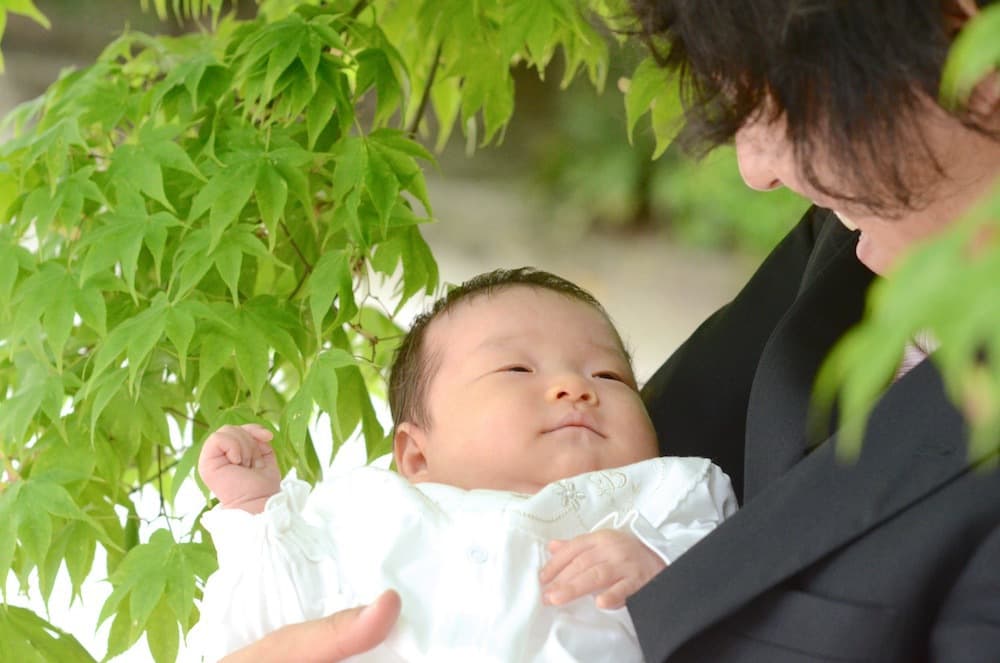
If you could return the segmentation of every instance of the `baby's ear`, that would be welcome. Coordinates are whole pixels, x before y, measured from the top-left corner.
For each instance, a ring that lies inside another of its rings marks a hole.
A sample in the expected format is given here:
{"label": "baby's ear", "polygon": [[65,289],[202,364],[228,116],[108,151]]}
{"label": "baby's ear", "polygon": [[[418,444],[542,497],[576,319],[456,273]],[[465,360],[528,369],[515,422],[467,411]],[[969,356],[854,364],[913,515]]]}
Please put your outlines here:
{"label": "baby's ear", "polygon": [[425,481],[428,471],[425,447],[427,436],[423,428],[412,422],[403,422],[395,426],[393,448],[393,454],[396,467],[399,473],[411,482]]}

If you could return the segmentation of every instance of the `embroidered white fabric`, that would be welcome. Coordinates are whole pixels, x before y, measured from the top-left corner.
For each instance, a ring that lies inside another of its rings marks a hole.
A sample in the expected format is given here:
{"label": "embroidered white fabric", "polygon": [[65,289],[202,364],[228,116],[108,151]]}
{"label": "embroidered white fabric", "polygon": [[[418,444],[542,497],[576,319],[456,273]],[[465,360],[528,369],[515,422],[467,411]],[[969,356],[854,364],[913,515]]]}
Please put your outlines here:
{"label": "embroidered white fabric", "polygon": [[350,660],[367,663],[410,662],[502,662],[639,661],[643,660],[627,610],[599,610],[588,596],[561,607],[543,606],[538,574],[547,559],[546,543],[555,538],[566,539],[602,528],[628,529],[669,564],[737,509],[728,477],[706,459],[666,457],[649,460],[618,469],[593,472],[552,483],[533,495],[487,490],[466,490],[442,484],[411,484],[392,471],[366,467],[311,488],[291,473],[260,515],[216,508],[202,518],[217,547],[220,568],[207,582],[199,621],[188,641],[212,661],[284,625],[318,617],[370,601],[389,587],[400,591],[402,616],[388,640],[374,650]]}

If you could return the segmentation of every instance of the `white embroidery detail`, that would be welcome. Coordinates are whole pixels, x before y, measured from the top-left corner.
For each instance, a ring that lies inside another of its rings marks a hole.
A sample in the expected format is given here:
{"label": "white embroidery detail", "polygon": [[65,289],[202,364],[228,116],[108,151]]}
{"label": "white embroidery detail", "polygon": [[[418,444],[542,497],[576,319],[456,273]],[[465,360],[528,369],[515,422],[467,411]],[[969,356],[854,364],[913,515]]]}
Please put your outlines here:
{"label": "white embroidery detail", "polygon": [[605,471],[592,474],[588,479],[597,486],[598,496],[603,497],[612,495],[617,491],[625,487],[628,483],[628,478],[625,473],[618,471]]}
{"label": "white embroidery detail", "polygon": [[582,491],[578,490],[573,482],[564,480],[558,482],[557,486],[558,490],[558,494],[562,501],[563,506],[574,511],[579,510],[581,503],[586,497]]}

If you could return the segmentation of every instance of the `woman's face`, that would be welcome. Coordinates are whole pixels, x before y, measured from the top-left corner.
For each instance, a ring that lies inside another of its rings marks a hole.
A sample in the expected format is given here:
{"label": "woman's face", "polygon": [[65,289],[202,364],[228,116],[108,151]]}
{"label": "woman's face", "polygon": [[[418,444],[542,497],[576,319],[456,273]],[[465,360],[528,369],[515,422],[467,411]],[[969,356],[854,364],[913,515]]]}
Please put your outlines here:
{"label": "woman's face", "polygon": [[[737,158],[741,174],[748,187],[764,191],[786,186],[820,206],[833,210],[847,227],[860,231],[856,252],[859,260],[877,274],[885,274],[912,245],[945,229],[986,193],[1000,175],[1000,143],[968,128],[929,100],[918,124],[928,147],[937,157],[945,176],[936,176],[933,164],[918,162],[904,165],[903,171],[914,181],[907,183],[924,195],[924,203],[918,209],[892,209],[879,213],[819,192],[802,175],[802,164],[798,163],[781,118],[771,121],[764,119],[751,120],[737,132],[735,139]],[[811,165],[825,187],[835,191],[844,184],[831,174],[829,155],[820,145],[811,156]],[[873,191],[884,189],[874,182]],[[850,196],[852,191],[842,190],[843,195]]]}

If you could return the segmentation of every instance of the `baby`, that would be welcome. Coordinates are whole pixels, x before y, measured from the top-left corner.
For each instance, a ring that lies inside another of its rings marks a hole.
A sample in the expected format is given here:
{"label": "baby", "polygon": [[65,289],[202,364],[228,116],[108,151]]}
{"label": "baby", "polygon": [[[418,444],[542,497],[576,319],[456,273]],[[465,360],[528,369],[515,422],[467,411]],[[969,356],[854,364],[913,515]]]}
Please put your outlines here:
{"label": "baby", "polygon": [[221,504],[202,518],[218,550],[219,570],[208,579],[194,641],[212,661],[279,627],[371,601],[387,588],[399,590],[403,608],[396,628],[384,644],[352,660],[388,662],[642,661],[642,655],[624,601],[736,509],[728,478],[705,458],[659,458],[654,431],[641,401],[626,350],[603,307],[587,292],[554,275],[525,268],[490,272],[463,283],[416,320],[397,353],[390,377],[390,405],[394,421],[394,458],[398,473],[366,466],[311,488],[291,475],[281,481],[266,428],[225,426],[207,439],[199,460],[199,473]]}

